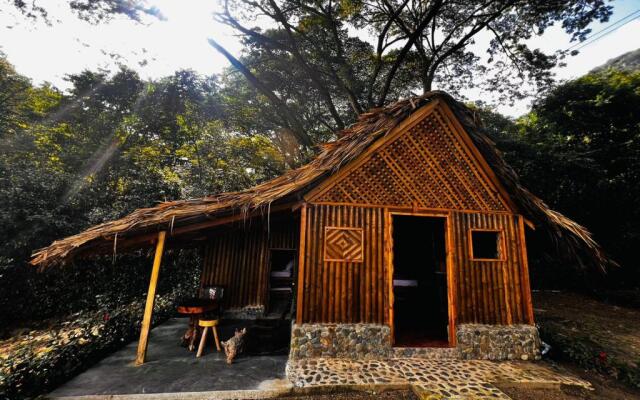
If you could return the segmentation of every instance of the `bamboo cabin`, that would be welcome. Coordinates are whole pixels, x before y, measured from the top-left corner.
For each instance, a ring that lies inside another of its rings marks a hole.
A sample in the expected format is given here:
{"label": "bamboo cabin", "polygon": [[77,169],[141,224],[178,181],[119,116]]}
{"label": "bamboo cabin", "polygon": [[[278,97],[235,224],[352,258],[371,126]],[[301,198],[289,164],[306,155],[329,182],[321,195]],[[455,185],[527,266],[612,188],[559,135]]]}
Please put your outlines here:
{"label": "bamboo cabin", "polygon": [[[164,246],[199,245],[204,251],[201,284],[225,286],[225,307],[244,316],[262,316],[275,308],[291,307],[293,323],[291,357],[335,356],[353,357],[386,356],[397,348],[432,347],[462,349],[464,357],[513,358],[513,348],[498,354],[484,354],[477,335],[494,338],[496,329],[502,336],[499,346],[517,348],[515,357],[537,357],[537,340],[532,306],[525,230],[534,229],[547,236],[565,253],[571,255],[577,263],[603,265],[607,260],[586,229],[547,207],[545,203],[521,186],[516,176],[487,138],[475,113],[443,92],[433,92],[363,113],[355,124],[342,132],[336,141],[323,145],[318,156],[309,164],[245,191],[215,195],[199,199],[164,202],[56,242],[34,254],[32,264],[44,267],[95,254],[121,252],[152,246],[157,247],[141,336],[141,351],[146,347],[154,290]],[[354,331],[370,344],[354,349],[344,343],[342,335]],[[324,340],[311,346],[306,339],[321,334]],[[504,341],[504,332],[516,339]],[[523,350],[520,342],[533,343]]]}

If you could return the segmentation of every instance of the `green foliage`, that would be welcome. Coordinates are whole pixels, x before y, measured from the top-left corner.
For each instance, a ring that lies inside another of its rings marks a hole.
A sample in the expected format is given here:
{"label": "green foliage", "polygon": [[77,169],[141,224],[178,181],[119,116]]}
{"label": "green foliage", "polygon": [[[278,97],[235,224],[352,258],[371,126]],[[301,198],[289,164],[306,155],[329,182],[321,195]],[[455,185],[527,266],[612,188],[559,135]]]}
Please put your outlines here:
{"label": "green foliage", "polygon": [[577,327],[569,321],[557,318],[544,317],[538,318],[540,334],[543,341],[549,344],[552,350],[551,357],[555,359],[569,361],[589,370],[594,370],[618,380],[634,388],[640,388],[640,371],[636,362],[621,360],[613,354],[608,353],[608,349],[592,337],[593,333],[586,331],[584,326]]}
{"label": "green foliage", "polygon": [[[0,86],[0,97],[16,98],[4,115],[9,116],[1,132],[0,165],[0,276],[0,327],[7,329],[34,321],[142,297],[146,291],[150,261],[139,254],[133,257],[117,258],[114,266],[110,257],[102,263],[80,263],[66,268],[55,268],[39,273],[27,263],[33,250],[98,223],[117,218],[140,207],[148,207],[158,201],[209,195],[225,191],[240,190],[280,174],[286,166],[285,159],[272,139],[259,133],[231,129],[223,123],[221,96],[215,79],[201,77],[190,71],[180,71],[171,76],[154,81],[142,81],[134,71],[123,69],[113,74],[87,71],[67,77],[73,86],[68,93],[62,93],[49,86],[33,87],[2,59],[0,81],[12,83]],[[162,285],[183,286],[200,276],[194,268],[174,279],[172,274],[163,274]]]}
{"label": "green foliage", "polygon": [[0,77],[14,84],[1,86],[11,94],[17,91],[22,93],[11,109],[2,113],[8,118],[2,132],[3,147],[0,151],[0,221],[4,228],[0,233],[0,265],[25,263],[32,250],[46,245],[55,239],[72,234],[91,225],[121,216],[139,207],[145,207],[162,200],[199,196],[232,190],[239,190],[280,174],[287,164],[273,139],[247,129],[236,131],[222,123],[223,104],[215,79],[201,77],[190,71],[180,71],[169,77],[145,83],[131,70],[123,69],[112,75],[89,71],[69,76],[72,87],[69,94],[63,94],[48,86],[32,87],[5,62],[7,67]]}
{"label": "green foliage", "polygon": [[[92,365],[98,360],[130,341],[135,339],[139,334],[144,305],[144,301],[139,299],[127,304],[123,305],[109,313],[98,311],[82,311],[69,316],[68,320],[64,320],[42,329],[35,329],[14,336],[10,339],[0,343],[3,355],[0,359],[0,398],[16,399],[29,398],[44,394]],[[171,294],[157,297],[152,322],[154,326],[170,317],[174,311],[175,296]]]}
{"label": "green foliage", "polygon": [[[606,252],[623,267],[611,270],[607,280],[590,281],[591,286],[609,284],[613,287],[637,287],[640,282],[640,270],[635,255],[640,242],[640,210],[637,206],[637,200],[640,196],[640,113],[640,71],[604,70],[562,84],[543,96],[535,103],[531,112],[516,121],[512,121],[486,109],[479,109],[490,134],[509,163],[519,175],[524,185],[552,207],[589,228]],[[567,272],[565,261],[560,257],[553,259],[537,260],[539,268],[548,267],[539,275],[558,276]],[[572,284],[583,286],[585,281],[562,275],[564,279],[554,279],[564,285]],[[534,274],[542,271],[533,269]],[[541,246],[552,246],[548,243]]]}
{"label": "green foliage", "polygon": [[28,79],[18,74],[0,51],[0,89],[2,97],[0,103],[0,140],[15,133],[18,129],[24,126],[31,85]]}
{"label": "green foliage", "polygon": [[[104,308],[114,308],[121,304],[143,298],[148,287],[151,261],[150,254],[142,253],[124,256],[110,257],[76,263],[67,267],[53,268],[39,272],[33,267],[13,266],[5,267],[0,273],[0,322],[0,338],[11,329],[41,320],[86,310],[94,310]],[[159,291],[164,293],[174,290],[193,290],[198,285],[199,273],[198,256],[192,251],[185,250],[176,254],[169,252],[165,258],[162,278],[159,282]],[[176,262],[181,257],[188,261],[181,263]]]}
{"label": "green foliage", "polygon": [[530,115],[518,122],[520,134],[532,147],[537,163],[522,164],[520,168],[525,185],[540,194],[555,208],[587,226],[612,257],[625,268],[615,273],[632,285],[640,283],[640,269],[637,264],[635,254],[640,242],[640,210],[637,206],[637,200],[640,196],[640,115],[637,111],[640,107],[640,71],[630,72],[609,70],[588,75],[560,86],[535,104]]}

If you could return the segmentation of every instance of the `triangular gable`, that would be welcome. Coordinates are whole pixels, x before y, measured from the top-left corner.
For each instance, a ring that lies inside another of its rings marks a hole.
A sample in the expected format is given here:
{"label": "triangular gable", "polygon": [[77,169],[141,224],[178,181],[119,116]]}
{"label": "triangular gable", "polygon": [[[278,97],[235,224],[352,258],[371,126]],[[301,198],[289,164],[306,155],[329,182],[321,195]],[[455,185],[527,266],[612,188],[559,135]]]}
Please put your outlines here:
{"label": "triangular gable", "polygon": [[467,134],[444,103],[435,100],[414,113],[390,133],[376,142],[363,154],[340,170],[305,196],[308,201],[426,208],[483,211],[515,211],[510,200],[486,162],[474,146]]}

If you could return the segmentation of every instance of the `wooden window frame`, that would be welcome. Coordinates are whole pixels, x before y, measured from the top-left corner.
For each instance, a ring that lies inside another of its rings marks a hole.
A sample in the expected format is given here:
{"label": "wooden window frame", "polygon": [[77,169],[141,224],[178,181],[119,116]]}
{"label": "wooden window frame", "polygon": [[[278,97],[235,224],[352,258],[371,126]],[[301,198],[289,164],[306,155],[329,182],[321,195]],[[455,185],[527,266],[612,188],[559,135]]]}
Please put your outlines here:
{"label": "wooden window frame", "polygon": [[[470,228],[468,231],[468,236],[469,258],[470,261],[488,262],[502,262],[507,261],[506,252],[507,254],[504,233],[504,229],[494,228]],[[477,258],[474,256],[473,245],[473,232],[496,232],[498,235],[498,258]]]}
{"label": "wooden window frame", "polygon": [[[364,229],[361,227],[353,227],[331,226],[324,226],[323,249],[323,262],[339,262],[364,263]],[[327,252],[327,244],[326,240],[327,236],[327,230],[354,230],[360,232],[360,259],[333,259],[328,257]]]}

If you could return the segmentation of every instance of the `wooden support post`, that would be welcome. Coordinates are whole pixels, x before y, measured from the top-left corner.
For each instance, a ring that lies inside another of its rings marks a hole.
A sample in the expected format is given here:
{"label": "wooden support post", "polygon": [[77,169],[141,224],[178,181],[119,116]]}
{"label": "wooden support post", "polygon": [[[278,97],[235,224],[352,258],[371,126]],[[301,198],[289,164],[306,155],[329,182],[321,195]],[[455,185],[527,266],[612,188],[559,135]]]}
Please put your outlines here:
{"label": "wooden support post", "polygon": [[296,297],[296,323],[301,325],[303,318],[304,283],[305,284],[304,278],[305,270],[305,254],[307,215],[307,208],[306,203],[303,203],[300,210],[300,226],[298,264],[297,296]]}
{"label": "wooden support post", "polygon": [[159,272],[164,246],[166,234],[166,231],[160,231],[158,235],[149,288],[147,295],[146,305],[141,329],[135,364],[138,366],[144,364],[148,341],[148,337],[151,324],[152,315]]}

